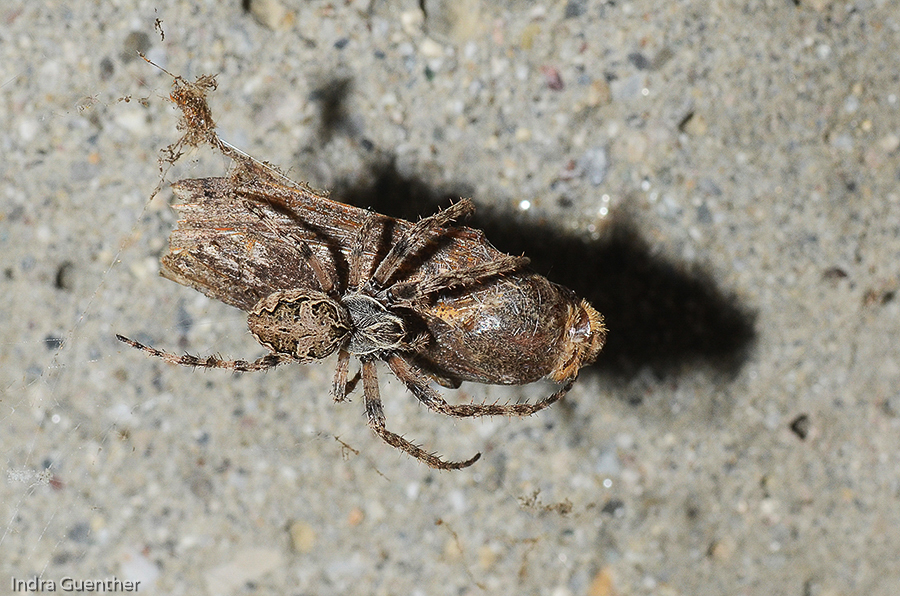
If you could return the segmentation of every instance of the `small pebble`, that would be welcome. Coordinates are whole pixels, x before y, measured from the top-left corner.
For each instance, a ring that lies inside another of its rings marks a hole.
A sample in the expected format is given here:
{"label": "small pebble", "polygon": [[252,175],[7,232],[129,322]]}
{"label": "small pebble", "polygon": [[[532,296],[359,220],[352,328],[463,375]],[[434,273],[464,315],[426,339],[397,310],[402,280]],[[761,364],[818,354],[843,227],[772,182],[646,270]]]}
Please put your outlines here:
{"label": "small pebble", "polygon": [[290,525],[288,529],[290,537],[292,550],[298,553],[305,554],[311,552],[315,545],[317,536],[315,530],[307,523],[300,521],[293,521]]}

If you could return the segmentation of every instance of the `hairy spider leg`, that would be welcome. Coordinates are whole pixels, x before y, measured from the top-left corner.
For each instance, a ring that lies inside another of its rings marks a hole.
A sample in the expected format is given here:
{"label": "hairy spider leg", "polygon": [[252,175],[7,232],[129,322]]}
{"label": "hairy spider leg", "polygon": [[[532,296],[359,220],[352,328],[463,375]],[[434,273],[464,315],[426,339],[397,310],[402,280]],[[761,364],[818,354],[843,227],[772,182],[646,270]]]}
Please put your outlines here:
{"label": "hairy spider leg", "polygon": [[370,238],[375,227],[381,218],[378,213],[370,213],[356,234],[351,250],[349,262],[349,271],[347,289],[348,292],[354,292],[358,291],[363,273],[362,268],[363,254],[366,246],[370,245]]}
{"label": "hairy spider leg", "polygon": [[347,389],[347,382],[350,354],[342,347],[339,351],[334,378],[333,377],[332,395],[335,402],[345,401],[349,392]]}
{"label": "hairy spider leg", "polygon": [[271,353],[254,361],[238,360],[223,360],[214,355],[202,358],[188,354],[178,355],[155,348],[117,334],[117,339],[135,348],[146,352],[171,364],[190,367],[217,368],[228,369],[240,372],[251,372],[267,370],[287,362],[296,362],[296,358],[286,355]]}
{"label": "hairy spider leg", "polygon": [[481,457],[480,452],[467,461],[446,461],[385,428],[385,418],[379,390],[375,362],[369,358],[362,362],[362,376],[368,426],[383,440],[390,445],[401,450],[425,463],[433,468],[450,470],[464,468],[472,465]]}
{"label": "hairy spider leg", "polygon": [[488,278],[517,270],[525,266],[531,261],[528,257],[504,255],[492,261],[458,270],[447,271],[425,277],[415,282],[398,282],[388,287],[385,293],[390,304],[412,303],[425,298],[429,295],[444,290],[474,285]]}
{"label": "hairy spider leg", "polygon": [[[531,261],[527,257],[504,255],[489,262],[455,271],[447,271],[429,276],[415,282],[397,282],[378,294],[386,296],[389,303],[414,302],[438,291],[475,284],[487,278],[516,270],[527,265]],[[448,208],[421,220],[408,229],[388,253],[379,265],[369,282],[377,288],[383,287],[403,264],[406,259],[423,245],[432,240],[428,231],[438,229],[447,223],[474,211],[474,206],[469,199],[463,199]],[[353,268],[354,261],[358,264],[361,257],[362,246],[368,242],[369,228],[374,222],[374,216],[368,219],[363,227],[357,235],[351,259],[351,280],[358,281],[359,277],[358,269]],[[351,288],[356,288],[356,284],[351,283]]]}
{"label": "hairy spider leg", "polygon": [[249,211],[258,217],[263,224],[276,236],[290,238],[293,242],[292,247],[311,268],[318,282],[323,293],[334,296],[336,284],[332,275],[323,265],[321,261],[315,254],[304,239],[300,237],[293,231],[284,229],[276,229],[271,221],[271,216],[262,209],[260,205],[254,204],[251,200],[246,200],[245,205]]}
{"label": "hairy spider leg", "polygon": [[382,289],[410,255],[432,240],[430,232],[439,228],[449,222],[474,212],[474,206],[470,199],[463,199],[446,209],[420,220],[408,229],[392,247],[388,253],[378,266],[368,283],[378,289]]}
{"label": "hairy spider leg", "polygon": [[333,383],[332,391],[332,395],[335,402],[347,401],[347,396],[353,392],[361,377],[361,370],[358,370],[354,376],[349,381],[347,380],[350,357],[350,353],[342,348],[339,352]]}
{"label": "hairy spider leg", "polygon": [[419,400],[423,405],[436,412],[447,415],[457,417],[506,416],[529,416],[547,407],[560,400],[573,386],[575,379],[570,380],[556,392],[536,403],[510,404],[471,404],[453,405],[449,404],[433,389],[427,383],[425,373],[402,356],[394,353],[385,360],[393,372]]}

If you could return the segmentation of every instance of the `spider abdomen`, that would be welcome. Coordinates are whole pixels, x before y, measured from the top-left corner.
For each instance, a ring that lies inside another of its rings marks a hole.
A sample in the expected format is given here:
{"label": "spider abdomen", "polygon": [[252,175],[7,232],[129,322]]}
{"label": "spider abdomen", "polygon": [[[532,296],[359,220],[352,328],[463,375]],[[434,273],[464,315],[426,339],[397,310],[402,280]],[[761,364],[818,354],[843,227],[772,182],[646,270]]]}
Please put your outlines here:
{"label": "spider abdomen", "polygon": [[248,326],[251,332],[260,343],[276,353],[289,355],[300,361],[319,360],[332,354],[344,343],[352,327],[349,313],[343,305],[325,294],[311,289],[295,289],[275,292],[259,301],[248,316]]}

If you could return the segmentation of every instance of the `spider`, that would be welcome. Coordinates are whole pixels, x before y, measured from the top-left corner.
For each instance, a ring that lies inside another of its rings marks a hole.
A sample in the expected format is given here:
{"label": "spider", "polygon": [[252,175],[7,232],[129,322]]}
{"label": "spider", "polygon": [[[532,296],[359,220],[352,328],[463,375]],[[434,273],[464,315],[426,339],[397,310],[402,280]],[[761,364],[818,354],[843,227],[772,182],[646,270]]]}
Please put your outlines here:
{"label": "spider", "polygon": [[[172,100],[181,111],[181,139],[161,152],[160,166],[177,162],[185,148],[207,144],[231,159],[236,166],[229,177],[176,181],[172,190],[187,202],[174,206],[184,217],[170,237],[170,251],[162,257],[161,275],[247,312],[250,332],[271,353],[254,361],[175,355],[118,335],[117,339],[175,365],[251,371],[265,370],[287,362],[308,363],[338,353],[332,393],[336,401],[345,401],[361,376],[368,426],[386,442],[437,469],[463,469],[480,459],[480,452],[465,461],[446,461],[386,428],[375,365],[382,359],[422,404],[436,412],[458,417],[531,415],[559,400],[571,388],[581,367],[594,361],[607,337],[602,316],[575,293],[523,268],[529,259],[503,254],[488,243],[480,230],[444,226],[474,210],[467,199],[414,224],[369,212],[333,201],[303,184],[297,184],[218,138],[206,95],[217,86],[215,77],[204,75],[192,82],[172,74]],[[556,392],[534,404],[447,404],[430,383],[456,388],[463,380],[491,384],[527,384],[546,377],[562,385]],[[350,356],[361,361],[361,370],[347,382]]]}
{"label": "spider", "polygon": [[[572,387],[579,367],[598,353],[605,335],[601,316],[582,300],[579,305],[570,292],[531,272],[524,275],[565,292],[559,302],[576,313],[567,318],[576,322],[563,335],[573,345],[553,376],[564,384],[555,393],[535,403],[450,405],[429,385],[432,380],[449,387],[457,387],[461,379],[504,384],[530,382],[548,373],[544,370],[523,372],[527,377],[492,377],[491,373],[468,374],[445,356],[433,356],[427,371],[416,362],[443,339],[415,324],[424,305],[434,303],[434,296],[481,287],[522,269],[530,261],[525,257],[507,256],[493,249],[494,258],[470,259],[471,265],[429,272],[411,281],[408,276],[398,276],[424,247],[461,228],[443,226],[475,210],[467,198],[406,228],[380,262],[368,265],[373,271],[364,271],[364,251],[370,250],[378,224],[396,220],[368,212],[351,243],[347,284],[338,283],[336,268],[328,268],[300,234],[275,229],[271,214],[258,202],[245,199],[242,204],[269,230],[278,234],[310,269],[319,288],[300,287],[277,290],[259,299],[248,315],[248,330],[270,353],[254,361],[175,355],[118,335],[119,340],[174,365],[230,369],[241,372],[266,370],[287,362],[308,363],[338,353],[332,391],[335,401],[344,401],[361,376],[368,426],[384,441],[436,469],[462,469],[478,461],[480,452],[465,461],[447,461],[387,429],[376,374],[376,361],[382,360],[423,405],[438,413],[458,417],[496,416],[529,416],[558,401]],[[348,382],[350,356],[360,359],[361,371]],[[180,185],[204,180],[176,182],[176,195]],[[179,194],[191,194],[182,187]],[[540,301],[542,286],[536,289]]]}

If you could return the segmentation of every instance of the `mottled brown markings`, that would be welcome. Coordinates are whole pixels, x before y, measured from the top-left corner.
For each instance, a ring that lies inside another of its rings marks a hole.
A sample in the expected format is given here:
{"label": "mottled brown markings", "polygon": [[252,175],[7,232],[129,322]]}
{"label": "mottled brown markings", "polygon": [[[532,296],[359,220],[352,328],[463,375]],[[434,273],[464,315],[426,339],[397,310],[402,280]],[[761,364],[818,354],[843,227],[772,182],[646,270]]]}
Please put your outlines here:
{"label": "mottled brown markings", "polygon": [[[473,464],[481,454],[464,461],[447,461],[386,429],[374,361],[383,360],[421,403],[437,413],[456,417],[532,415],[562,398],[570,390],[581,367],[593,361],[606,339],[602,316],[569,290],[523,268],[529,260],[497,251],[478,230],[448,225],[475,209],[467,198],[413,224],[333,201],[326,194],[292,181],[219,140],[205,94],[216,87],[214,77],[202,77],[192,84],[176,76],[171,99],[181,108],[183,137],[164,152],[166,161],[174,162],[186,145],[210,144],[235,162],[229,177],[177,181],[173,193],[185,202],[174,206],[182,218],[170,237],[170,250],[161,260],[163,276],[248,312],[249,331],[273,353],[253,361],[177,356],[117,335],[121,341],[174,364],[246,371],[264,370],[286,362],[310,362],[338,353],[332,391],[335,401],[344,401],[361,375],[347,381],[350,356],[359,358],[368,425],[385,442],[438,469],[459,469]],[[533,404],[448,404],[431,385],[432,381],[451,388],[466,380],[492,384],[526,384],[545,377],[563,384],[555,393]]]}
{"label": "mottled brown markings", "polygon": [[260,301],[248,316],[248,325],[251,332],[261,344],[278,354],[289,354],[299,362],[309,362],[328,357],[344,343],[352,330],[352,324],[346,308],[323,293],[312,290],[276,291]]}

